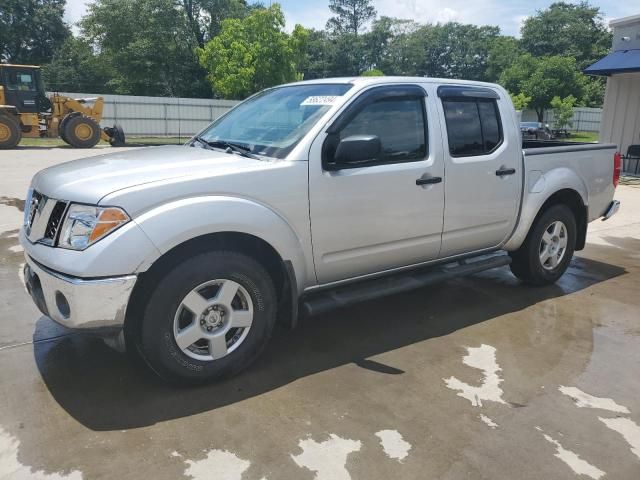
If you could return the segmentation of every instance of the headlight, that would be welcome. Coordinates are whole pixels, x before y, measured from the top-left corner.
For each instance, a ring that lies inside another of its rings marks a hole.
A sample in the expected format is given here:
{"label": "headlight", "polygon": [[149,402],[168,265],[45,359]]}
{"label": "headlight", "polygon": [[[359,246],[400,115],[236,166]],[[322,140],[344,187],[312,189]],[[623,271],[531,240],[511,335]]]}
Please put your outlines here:
{"label": "headlight", "polygon": [[130,221],[129,216],[122,209],[115,207],[100,207],[76,204],[71,204],[64,220],[58,244],[59,247],[76,250],[83,250],[89,246]]}

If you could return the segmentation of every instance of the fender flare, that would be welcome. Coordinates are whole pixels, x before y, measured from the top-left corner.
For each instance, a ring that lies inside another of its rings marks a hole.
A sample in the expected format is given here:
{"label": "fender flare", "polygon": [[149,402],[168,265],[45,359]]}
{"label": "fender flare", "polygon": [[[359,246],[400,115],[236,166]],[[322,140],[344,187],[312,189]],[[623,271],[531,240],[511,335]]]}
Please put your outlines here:
{"label": "fender flare", "polygon": [[298,289],[301,292],[308,273],[305,261],[304,249],[298,235],[290,224],[280,215],[265,205],[243,198],[216,195],[186,198],[164,204],[142,214],[134,219],[136,223],[158,250],[149,253],[138,270],[145,271],[159,258],[172,249],[192,239],[209,234],[232,232],[252,235],[268,243],[280,256],[284,262],[290,262],[294,271]]}
{"label": "fender flare", "polygon": [[526,190],[523,198],[523,202],[516,229],[503,247],[506,251],[515,251],[522,245],[533,223],[543,206],[553,195],[562,190],[571,190],[577,193],[580,197],[584,206],[588,208],[588,189],[584,182],[574,170],[566,167],[558,167],[540,175],[535,175],[534,171],[528,173],[525,186]]}

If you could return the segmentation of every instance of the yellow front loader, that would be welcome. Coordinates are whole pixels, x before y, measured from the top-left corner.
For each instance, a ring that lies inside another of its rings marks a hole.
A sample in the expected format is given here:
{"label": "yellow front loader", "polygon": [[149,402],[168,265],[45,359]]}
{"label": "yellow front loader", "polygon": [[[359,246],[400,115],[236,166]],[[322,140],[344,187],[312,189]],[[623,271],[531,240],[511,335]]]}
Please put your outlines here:
{"label": "yellow front loader", "polygon": [[22,138],[59,137],[72,146],[78,148],[90,148],[96,145],[100,139],[107,141],[113,146],[121,146],[125,144],[125,135],[120,126],[101,128],[99,124],[102,118],[104,103],[104,97],[76,99],[57,94],[46,97],[39,66],[0,64],[0,149],[15,148]]}

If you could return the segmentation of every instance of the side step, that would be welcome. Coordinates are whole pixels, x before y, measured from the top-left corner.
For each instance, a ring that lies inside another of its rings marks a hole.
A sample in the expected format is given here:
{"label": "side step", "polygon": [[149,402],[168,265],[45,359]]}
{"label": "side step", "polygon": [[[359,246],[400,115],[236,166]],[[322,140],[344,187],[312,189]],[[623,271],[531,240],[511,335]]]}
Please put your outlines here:
{"label": "side step", "polygon": [[474,274],[490,269],[505,266],[511,264],[511,256],[500,254],[472,262],[464,260],[454,264],[449,263],[444,265],[366,281],[351,285],[312,294],[301,301],[301,313],[307,317],[321,314],[334,309],[349,306],[361,302],[416,289],[432,284],[463,276]]}

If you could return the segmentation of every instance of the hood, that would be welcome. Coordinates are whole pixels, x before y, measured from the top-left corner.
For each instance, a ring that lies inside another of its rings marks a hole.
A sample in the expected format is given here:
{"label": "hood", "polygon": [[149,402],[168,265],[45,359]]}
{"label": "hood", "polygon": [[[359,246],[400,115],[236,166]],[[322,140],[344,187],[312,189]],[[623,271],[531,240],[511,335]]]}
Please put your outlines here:
{"label": "hood", "polygon": [[219,151],[182,146],[165,146],[136,149],[72,161],[42,170],[33,178],[32,187],[51,198],[89,204],[97,204],[101,198],[115,191],[147,183],[189,176],[219,175],[257,169],[269,163]]}

